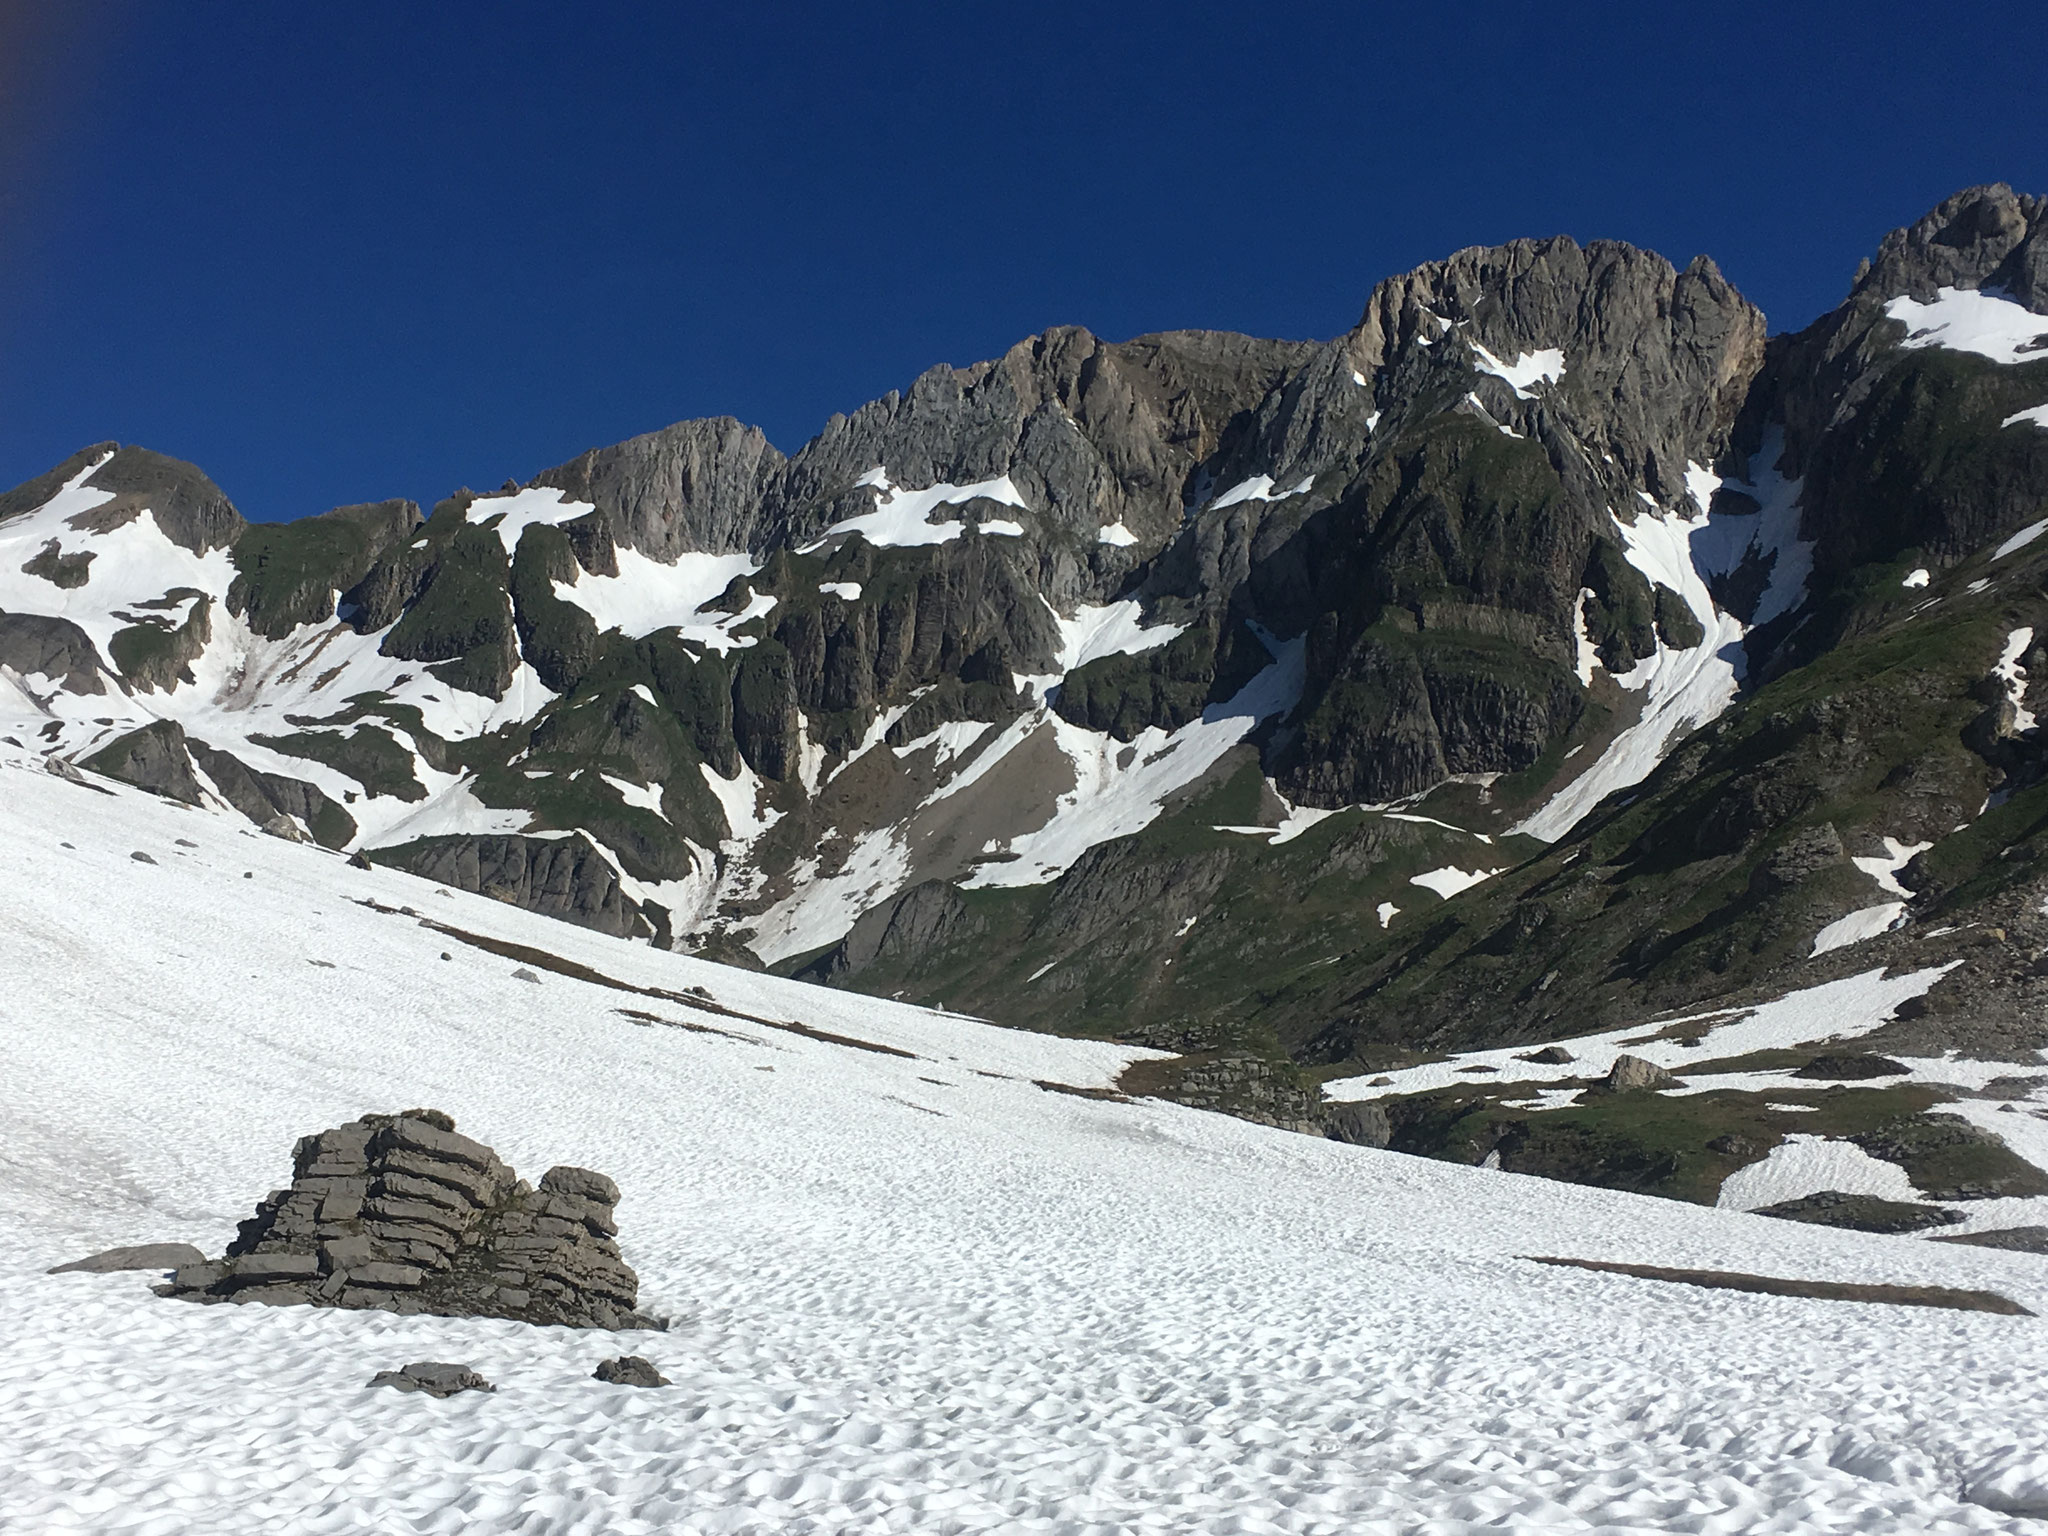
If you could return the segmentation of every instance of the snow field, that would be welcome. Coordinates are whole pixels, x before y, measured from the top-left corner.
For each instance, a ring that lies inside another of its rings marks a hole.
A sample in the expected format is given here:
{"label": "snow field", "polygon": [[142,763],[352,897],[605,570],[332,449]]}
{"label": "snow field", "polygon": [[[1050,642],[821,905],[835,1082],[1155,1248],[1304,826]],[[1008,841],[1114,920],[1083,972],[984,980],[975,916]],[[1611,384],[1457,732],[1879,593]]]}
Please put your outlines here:
{"label": "snow field", "polygon": [[1942,347],[1970,352],[2007,365],[2048,356],[2048,315],[2036,314],[2010,299],[1987,292],[1941,287],[1932,303],[1922,303],[1908,296],[1895,297],[1884,306],[1888,317],[1905,325],[1907,334],[1899,344],[1907,348]]}
{"label": "snow field", "polygon": [[1540,382],[1555,382],[1562,378],[1566,370],[1562,349],[1552,348],[1519,354],[1513,363],[1504,362],[1478,342],[1468,338],[1475,356],[1475,369],[1499,378],[1509,384],[1518,399],[1536,399],[1533,386]]}
{"label": "snow field", "polygon": [[[961,520],[930,521],[930,515],[941,507],[958,505],[980,499],[1029,510],[1009,475],[967,485],[943,483],[915,491],[892,485],[884,468],[878,466],[861,477],[856,486],[874,489],[877,496],[875,510],[833,524],[821,538],[804,548],[805,554],[814,551],[833,538],[857,533],[875,547],[902,547],[945,543],[962,536],[968,526]],[[1021,536],[1024,528],[1013,521],[994,520],[981,523],[980,533]]]}
{"label": "snow field", "polygon": [[[1769,580],[1752,617],[1752,624],[1765,623],[1801,602],[1812,564],[1812,545],[1799,537],[1799,481],[1786,479],[1777,469],[1782,438],[1773,431],[1751,463],[1752,482],[1743,487],[1759,504],[1760,512],[1747,515],[1713,514],[1710,505],[1723,480],[1695,463],[1685,477],[1692,510],[1664,509],[1639,491],[1644,506],[1631,523],[1614,520],[1627,560],[1653,584],[1668,587],[1683,599],[1705,632],[1700,645],[1677,651],[1658,641],[1657,652],[1614,679],[1623,689],[1643,695],[1639,718],[1619,732],[1597,760],[1512,830],[1549,841],[1560,839],[1601,800],[1648,777],[1672,740],[1718,716],[1733,702],[1741,682],[1743,623],[1714,605],[1707,578],[1733,571],[1750,559],[1769,561]],[[1575,609],[1580,678],[1589,685],[1598,660],[1583,626],[1583,592]]]}
{"label": "snow field", "polygon": [[[2036,1426],[2048,1401],[2038,1320],[1748,1296],[1532,1266],[1515,1255],[1541,1253],[1860,1280],[1988,1286],[2048,1309],[2048,1273],[2030,1256],[1887,1241],[1355,1149],[1152,1102],[1109,1104],[1039,1091],[1030,1077],[1100,1085],[1137,1052],[1031,1035],[663,955],[256,835],[127,792],[109,798],[14,766],[0,770],[0,919],[11,985],[0,997],[0,1113],[11,1130],[0,1185],[0,1260],[13,1302],[0,1326],[0,1525],[32,1531],[1052,1532],[2010,1531],[2026,1528],[1965,1495],[2024,1506],[2048,1497]],[[173,1303],[149,1295],[146,1276],[43,1276],[45,1265],[118,1241],[187,1238],[214,1249],[284,1171],[294,1137],[365,1111],[441,1106],[531,1178],[556,1161],[598,1167],[620,1180],[622,1245],[669,1334],[610,1335],[475,1321]],[[355,902],[362,895],[558,953],[629,982],[707,986],[724,1005],[913,1051],[915,1060],[860,1051],[560,978],[516,982],[511,963]],[[501,1390],[440,1403],[364,1388],[371,1372],[423,1357],[471,1362]],[[601,1356],[646,1353],[677,1385],[638,1393],[587,1379]],[[621,1003],[730,1034],[631,1024]]]}

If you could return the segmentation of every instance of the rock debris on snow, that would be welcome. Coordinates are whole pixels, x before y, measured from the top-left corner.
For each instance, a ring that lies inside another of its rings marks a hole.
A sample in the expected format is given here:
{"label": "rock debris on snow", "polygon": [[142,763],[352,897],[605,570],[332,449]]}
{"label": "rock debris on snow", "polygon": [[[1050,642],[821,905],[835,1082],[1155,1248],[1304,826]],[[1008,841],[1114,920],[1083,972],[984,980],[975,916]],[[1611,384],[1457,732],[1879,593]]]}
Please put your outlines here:
{"label": "rock debris on snow", "polygon": [[378,1372],[367,1385],[371,1387],[389,1387],[406,1393],[421,1393],[438,1398],[446,1398],[465,1392],[493,1393],[498,1389],[472,1368],[465,1365],[441,1362],[415,1362],[399,1370]]}

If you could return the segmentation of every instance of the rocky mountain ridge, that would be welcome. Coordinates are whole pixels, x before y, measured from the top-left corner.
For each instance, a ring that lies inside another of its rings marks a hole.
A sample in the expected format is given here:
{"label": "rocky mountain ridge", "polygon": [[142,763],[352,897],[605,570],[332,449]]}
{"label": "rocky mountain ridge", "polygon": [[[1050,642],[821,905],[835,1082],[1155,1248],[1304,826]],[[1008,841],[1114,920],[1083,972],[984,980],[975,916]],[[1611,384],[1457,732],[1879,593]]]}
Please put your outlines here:
{"label": "rocky mountain ridge", "polygon": [[827,427],[793,456],[731,418],[677,423],[487,494],[349,507],[288,524],[247,525],[201,470],[143,449],[101,443],[0,498],[0,727],[58,760],[614,933],[1029,1024],[1274,1063],[1284,1087],[1397,1053],[1571,1037],[1626,1014],[1771,995],[1973,924],[2013,937],[1935,989],[1953,1038],[2012,1052],[2048,1042],[2000,1019],[2029,990],[2039,749],[2025,682],[2047,628],[2036,520],[2048,513],[2048,206],[1991,186],[1962,192],[1884,242],[1836,312],[1779,338],[1711,263],[1556,237],[1465,251],[1377,285],[1352,331],[1323,344],[1179,331],[1117,344],[1061,327],[969,368],[942,367]]}

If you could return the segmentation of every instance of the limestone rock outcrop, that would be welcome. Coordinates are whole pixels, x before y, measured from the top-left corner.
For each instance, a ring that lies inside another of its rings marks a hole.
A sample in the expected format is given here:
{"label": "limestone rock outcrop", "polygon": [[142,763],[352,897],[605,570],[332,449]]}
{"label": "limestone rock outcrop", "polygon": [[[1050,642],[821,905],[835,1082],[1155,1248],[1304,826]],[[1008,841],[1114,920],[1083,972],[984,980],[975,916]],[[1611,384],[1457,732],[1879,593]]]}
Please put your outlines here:
{"label": "limestone rock outcrop", "polygon": [[298,1141],[292,1184],[262,1201],[221,1259],[180,1268],[159,1294],[194,1300],[309,1304],[613,1329],[662,1328],[665,1322],[638,1313],[638,1276],[620,1258],[612,1212],[620,1193],[608,1176],[585,1169],[555,1166],[530,1187],[484,1145],[455,1132],[453,1119],[436,1110],[413,1110],[394,1115],[372,1115]]}

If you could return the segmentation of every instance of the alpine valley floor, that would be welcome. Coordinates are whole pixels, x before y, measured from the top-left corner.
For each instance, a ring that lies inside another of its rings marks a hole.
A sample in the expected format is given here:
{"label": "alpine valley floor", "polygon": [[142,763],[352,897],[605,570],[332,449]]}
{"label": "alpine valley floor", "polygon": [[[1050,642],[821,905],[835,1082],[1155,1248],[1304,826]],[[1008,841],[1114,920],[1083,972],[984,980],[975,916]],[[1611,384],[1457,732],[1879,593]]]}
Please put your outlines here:
{"label": "alpine valley floor", "polygon": [[[0,1425],[0,1528],[25,1532],[946,1532],[2031,1531],[2048,1511],[2048,1320],[1734,1293],[1529,1263],[1532,1254],[1801,1278],[1991,1289],[2048,1314],[2048,1266],[2038,1256],[1838,1231],[1341,1145],[1153,1101],[1100,1102],[1035,1086],[1105,1087],[1141,1051],[1035,1034],[733,970],[605,937],[139,794],[67,782],[22,753],[0,767]],[[151,1295],[152,1275],[45,1275],[49,1265],[113,1244],[186,1239],[216,1252],[307,1131],[410,1104],[437,1105],[520,1168],[581,1163],[619,1180],[621,1246],[670,1332],[625,1335],[375,1313],[180,1304]],[[400,907],[469,933],[531,946],[620,981],[679,992],[909,1055],[688,1013],[618,992],[516,963],[426,927]],[[500,1389],[441,1402],[366,1388],[372,1373],[423,1358],[471,1363]],[[590,1379],[600,1356],[645,1353],[676,1385],[643,1392]]]}

